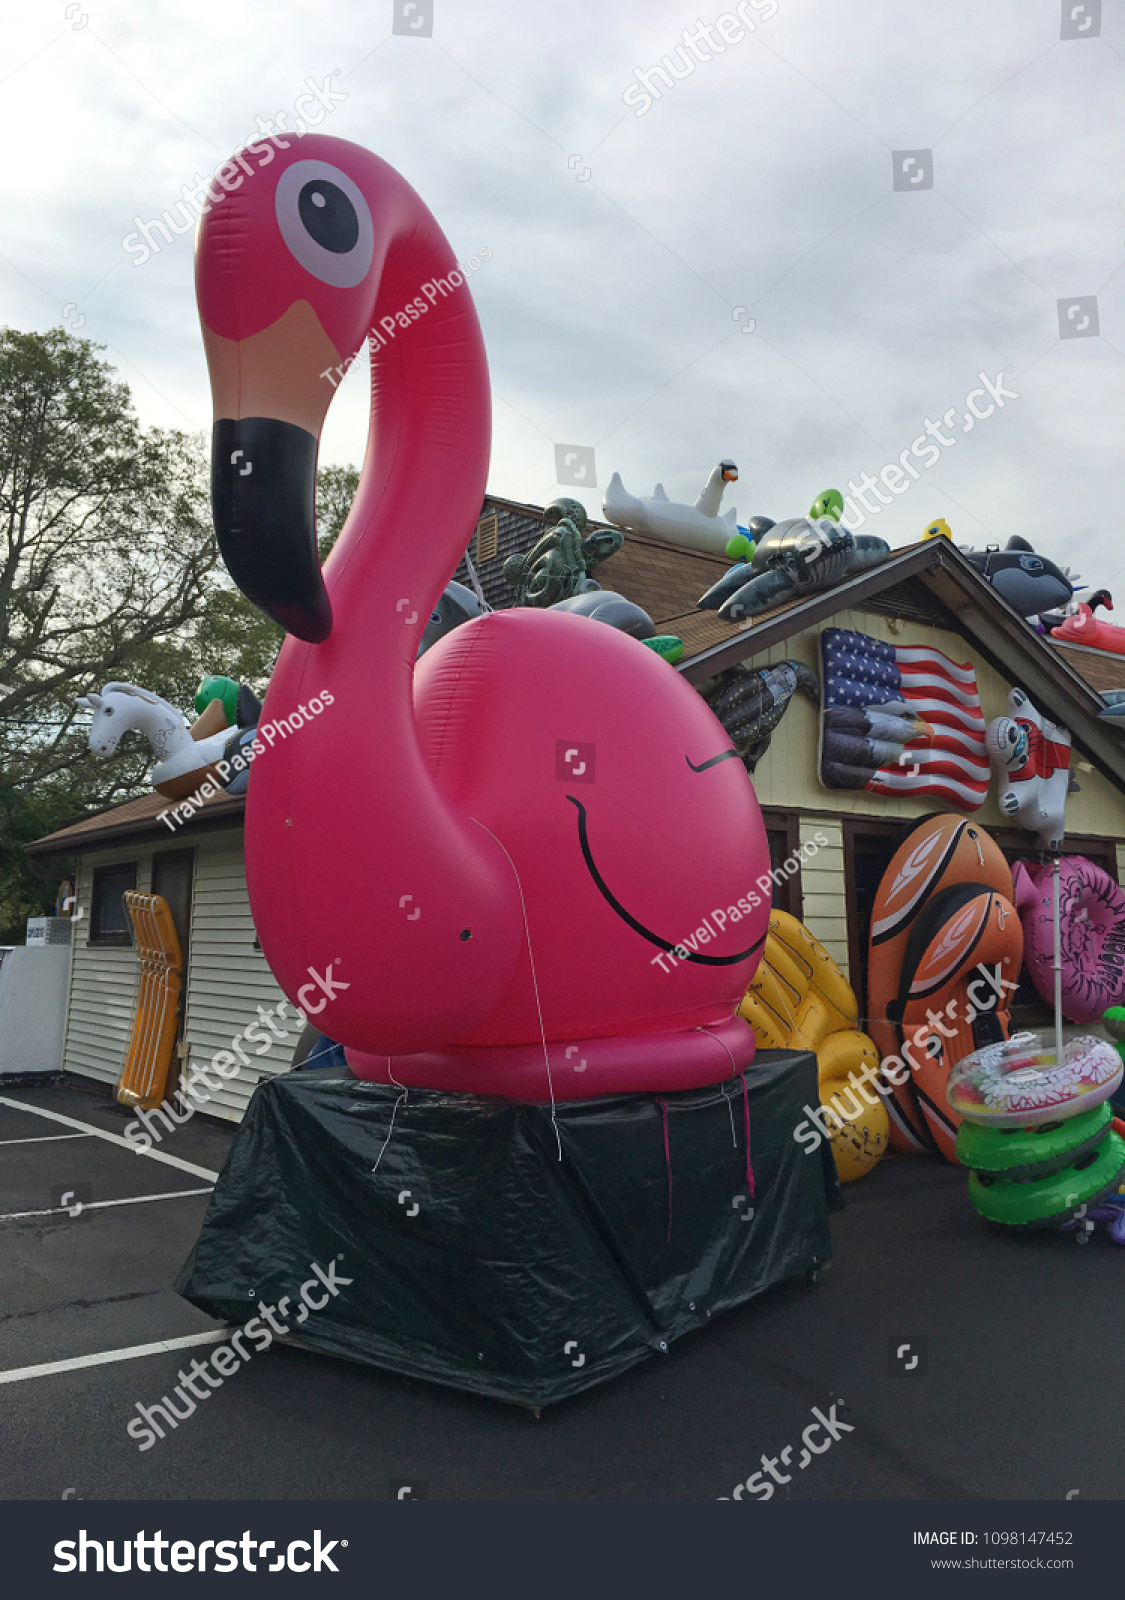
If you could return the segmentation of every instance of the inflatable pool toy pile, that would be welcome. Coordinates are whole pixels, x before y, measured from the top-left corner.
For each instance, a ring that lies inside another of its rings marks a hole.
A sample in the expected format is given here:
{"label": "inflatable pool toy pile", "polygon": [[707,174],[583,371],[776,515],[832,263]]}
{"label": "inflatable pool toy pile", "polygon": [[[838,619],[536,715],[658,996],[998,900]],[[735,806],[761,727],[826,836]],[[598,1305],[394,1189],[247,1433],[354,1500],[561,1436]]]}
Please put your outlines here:
{"label": "inflatable pool toy pile", "polygon": [[[970,1054],[951,1070],[947,1092],[950,1106],[962,1117],[956,1147],[958,1159],[970,1169],[969,1194],[976,1209],[985,1219],[1010,1226],[1072,1226],[1091,1204],[1107,1199],[1125,1176],[1125,1140],[1118,1133],[1108,1100],[1122,1082],[1123,1063],[1110,1043],[1087,1035],[1067,1042],[1060,1063],[1054,1049],[1029,1032]],[[1107,1217],[1112,1230],[1119,1222],[1118,1209],[1111,1204]]]}
{"label": "inflatable pool toy pile", "polygon": [[887,1148],[889,1130],[887,1113],[878,1094],[863,1087],[878,1070],[880,1056],[872,1039],[857,1029],[858,1005],[855,995],[836,962],[801,922],[785,911],[772,910],[762,961],[738,1012],[752,1025],[759,1048],[807,1049],[816,1052],[818,1064],[818,1093],[824,1117],[836,1125],[830,1139],[839,1180],[850,1183],[872,1169]]}

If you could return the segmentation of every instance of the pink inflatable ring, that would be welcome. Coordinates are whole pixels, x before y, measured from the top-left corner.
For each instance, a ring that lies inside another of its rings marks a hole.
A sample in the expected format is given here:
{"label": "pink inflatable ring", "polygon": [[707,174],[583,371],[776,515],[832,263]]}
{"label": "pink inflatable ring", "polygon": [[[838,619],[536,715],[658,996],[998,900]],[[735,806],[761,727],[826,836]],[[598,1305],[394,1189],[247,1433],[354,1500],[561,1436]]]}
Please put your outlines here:
{"label": "pink inflatable ring", "polygon": [[984,1047],[959,1061],[951,1071],[946,1093],[950,1106],[968,1121],[995,1127],[1028,1127],[1072,1118],[1108,1099],[1122,1082],[1123,1063],[1112,1044],[1089,1035],[1075,1038],[1065,1043],[1062,1063],[1056,1063],[1054,1048],[1032,1033],[1020,1033],[1008,1041]]}
{"label": "pink inflatable ring", "polygon": [[[1083,1026],[1099,1022],[1106,1009],[1125,1000],[1125,893],[1104,870],[1082,856],[1063,857],[1060,864],[1060,912],[1062,984],[1062,1008],[1067,1018]],[[1051,1007],[1054,1001],[1053,954],[1053,894],[1051,865],[1018,861],[1013,868],[1015,902],[1024,931],[1026,968],[1040,997]]]}

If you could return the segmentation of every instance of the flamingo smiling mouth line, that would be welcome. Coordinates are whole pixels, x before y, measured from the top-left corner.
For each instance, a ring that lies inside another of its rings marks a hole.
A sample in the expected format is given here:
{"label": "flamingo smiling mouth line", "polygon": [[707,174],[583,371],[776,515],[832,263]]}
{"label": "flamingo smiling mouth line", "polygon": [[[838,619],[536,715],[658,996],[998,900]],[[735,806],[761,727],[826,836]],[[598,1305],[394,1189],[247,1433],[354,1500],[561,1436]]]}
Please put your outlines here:
{"label": "flamingo smiling mouth line", "polygon": [[[685,948],[682,944],[667,940],[649,930],[628,912],[612,893],[598,869],[589,846],[585,807],[576,797],[567,794],[566,798],[577,808],[579,842],[586,865],[596,886],[613,911],[630,927],[648,941],[666,952],[678,952]],[[768,928],[756,942],[742,952],[727,956],[708,956],[686,951],[680,959],[707,966],[731,966],[746,960],[763,945],[768,934]]]}
{"label": "flamingo smiling mouth line", "polygon": [[732,748],[721,753],[697,766],[685,754],[685,759],[693,772],[700,773],[709,769],[724,761],[733,758],[738,758],[738,751]]}

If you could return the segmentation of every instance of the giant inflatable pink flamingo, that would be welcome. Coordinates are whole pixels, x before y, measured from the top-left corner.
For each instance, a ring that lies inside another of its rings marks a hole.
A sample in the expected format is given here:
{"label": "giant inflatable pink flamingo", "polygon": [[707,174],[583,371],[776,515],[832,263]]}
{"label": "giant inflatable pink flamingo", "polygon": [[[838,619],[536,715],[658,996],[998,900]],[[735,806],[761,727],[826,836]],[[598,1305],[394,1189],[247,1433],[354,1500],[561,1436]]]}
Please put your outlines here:
{"label": "giant inflatable pink flamingo", "polygon": [[[254,763],[246,813],[246,863],[252,911],[266,958],[289,999],[317,1010],[318,1026],[345,1045],[351,1069],[367,1078],[541,1100],[716,1083],[751,1062],[754,1036],[734,1011],[759,960],[770,906],[756,880],[770,867],[763,826],[750,779],[704,700],[665,662],[631,638],[580,616],[525,609],[488,614],[455,630],[414,665],[422,628],[467,545],[482,507],[490,445],[490,389],[481,329],[451,248],[422,200],[395,170],[361,146],[310,135],[294,146],[252,146],[260,166],[203,218],[197,249],[197,294],[214,397],[213,502],[219,545],[235,582],[287,630],[262,717],[300,727]],[[345,526],[321,574],[315,544],[314,493],[318,436],[334,390],[330,374],[371,335],[372,425],[360,486]]]}

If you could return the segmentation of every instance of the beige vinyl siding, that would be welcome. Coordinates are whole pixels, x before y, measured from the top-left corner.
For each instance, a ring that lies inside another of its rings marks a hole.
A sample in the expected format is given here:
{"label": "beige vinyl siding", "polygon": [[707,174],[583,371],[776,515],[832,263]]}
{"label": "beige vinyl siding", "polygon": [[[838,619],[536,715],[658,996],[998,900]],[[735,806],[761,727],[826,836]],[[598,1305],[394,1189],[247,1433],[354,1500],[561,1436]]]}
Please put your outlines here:
{"label": "beige vinyl siding", "polygon": [[131,1032],[137,980],[137,963],[133,948],[89,945],[94,868],[121,862],[137,861],[137,888],[146,891],[150,888],[152,851],[119,846],[81,856],[77,862],[75,899],[81,915],[74,930],[63,1069],[114,1086],[122,1069]]}
{"label": "beige vinyl siding", "polygon": [[[842,824],[830,819],[800,818],[800,843],[805,856],[802,871],[802,920],[811,933],[827,949],[846,975],[848,970],[848,930],[846,910]],[[820,845],[819,838],[827,838],[827,845]]]}
{"label": "beige vinyl siding", "polygon": [[[218,1051],[230,1052],[232,1041],[252,1025],[273,1037],[257,1016],[257,1008],[275,1009],[285,998],[272,976],[263,954],[254,947],[255,935],[245,878],[242,828],[204,835],[197,846],[193,896],[191,961],[189,967],[184,1036],[189,1060],[205,1066]],[[288,1070],[302,1025],[288,1005],[278,1026],[292,1029],[284,1041],[274,1040],[268,1053],[256,1054],[262,1043],[242,1042],[242,1049],[251,1061],[206,1104],[208,1113],[239,1121],[259,1080]]]}
{"label": "beige vinyl siding", "polygon": [[[194,867],[184,1033],[190,1060],[204,1065],[259,1019],[256,1007],[275,1008],[284,998],[259,950],[254,949],[255,936],[245,881],[242,828],[238,827],[202,835],[193,842],[177,839],[170,849],[193,843]],[[94,868],[119,862],[138,862],[137,889],[151,891],[153,845],[142,847],[115,846],[80,856],[77,872],[77,903],[85,913],[76,928],[68,1009],[64,1069],[115,1086],[120,1074],[131,1033],[138,966],[133,948],[89,946],[91,896]],[[301,1025],[289,1011],[280,1024],[293,1026],[284,1041],[275,1039],[268,1054],[257,1055],[260,1044],[242,1042],[252,1064],[233,1079],[226,1080],[205,1107],[207,1113],[238,1122],[260,1078],[288,1070]]]}

